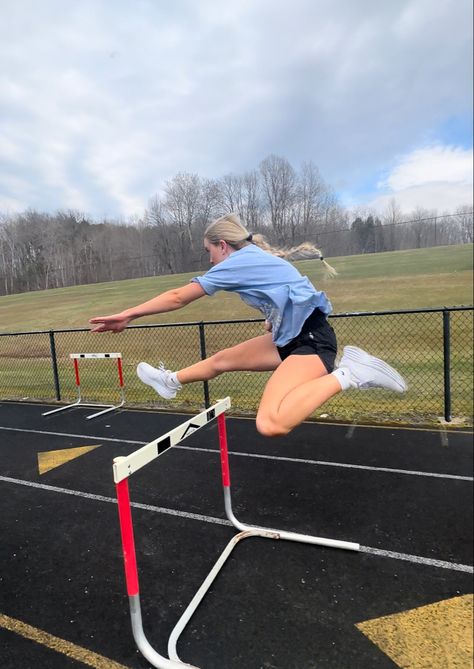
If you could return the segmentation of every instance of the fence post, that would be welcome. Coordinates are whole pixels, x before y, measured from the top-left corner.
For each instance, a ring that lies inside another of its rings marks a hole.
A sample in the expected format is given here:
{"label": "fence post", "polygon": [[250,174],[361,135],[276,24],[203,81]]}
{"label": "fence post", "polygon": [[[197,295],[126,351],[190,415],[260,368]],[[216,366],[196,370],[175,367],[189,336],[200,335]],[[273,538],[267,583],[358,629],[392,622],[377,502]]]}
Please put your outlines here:
{"label": "fence post", "polygon": [[[199,324],[200,348],[201,361],[206,358],[206,353],[205,330],[204,323],[201,321]],[[204,399],[205,407],[208,408],[210,407],[210,401],[208,381],[203,381]]]}
{"label": "fence post", "polygon": [[450,356],[450,311],[444,307],[443,312],[443,351],[444,373],[444,417],[447,422],[451,422],[451,386],[450,369],[451,365]]}
{"label": "fence post", "polygon": [[54,331],[50,330],[49,332],[50,348],[54,379],[56,398],[57,401],[61,400],[59,378],[57,362],[57,358],[55,344]]}

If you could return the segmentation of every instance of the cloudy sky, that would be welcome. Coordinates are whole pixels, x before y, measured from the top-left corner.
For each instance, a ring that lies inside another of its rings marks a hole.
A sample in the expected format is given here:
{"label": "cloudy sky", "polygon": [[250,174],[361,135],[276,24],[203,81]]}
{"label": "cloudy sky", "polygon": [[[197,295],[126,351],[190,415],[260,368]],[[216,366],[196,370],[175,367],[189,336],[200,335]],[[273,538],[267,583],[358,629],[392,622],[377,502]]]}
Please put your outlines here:
{"label": "cloudy sky", "polygon": [[216,0],[0,0],[0,212],[15,212],[31,207],[43,211],[77,209],[95,217],[124,217],[142,214],[149,201],[177,172],[192,172],[211,179],[256,168],[270,152],[286,157],[297,170],[303,161],[312,160],[346,207],[369,206],[382,210],[393,197],[406,212],[418,206],[445,212],[472,201],[473,120],[472,97],[472,0],[238,0],[226,3]]}

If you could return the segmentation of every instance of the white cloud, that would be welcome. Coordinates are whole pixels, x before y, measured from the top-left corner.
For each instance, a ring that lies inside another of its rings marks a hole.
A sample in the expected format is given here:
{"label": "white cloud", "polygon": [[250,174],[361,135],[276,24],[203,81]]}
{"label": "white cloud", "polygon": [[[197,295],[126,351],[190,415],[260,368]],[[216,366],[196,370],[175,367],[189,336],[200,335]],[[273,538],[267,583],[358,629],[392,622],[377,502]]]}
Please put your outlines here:
{"label": "white cloud", "polygon": [[473,150],[459,147],[437,145],[418,149],[409,154],[402,157],[399,162],[384,181],[380,182],[379,187],[387,187],[394,191],[419,186],[431,182],[445,182],[468,185],[473,183]]}
{"label": "white cloud", "polygon": [[[216,0],[182,0],[178,3],[119,0],[81,0],[80,4],[55,0],[12,2],[3,2],[0,26],[0,84],[2,95],[2,125],[0,135],[0,210],[15,201],[46,211],[79,206],[93,215],[115,216],[141,212],[149,200],[176,172],[195,172],[209,178],[254,169],[269,152],[285,156],[297,169],[306,160],[314,160],[326,180],[339,191],[358,192],[362,183],[374,183],[378,166],[390,163],[395,155],[437,134],[438,127],[448,118],[472,116],[472,0],[401,0],[382,4],[376,0],[295,0],[291,3],[245,0],[229,5]],[[411,168],[401,161],[386,178],[386,193],[424,188],[418,174],[423,156],[417,156]],[[427,158],[424,162],[428,183],[446,180],[437,176]],[[462,183],[457,177],[449,180],[453,188]],[[441,144],[453,140],[439,136]]]}
{"label": "white cloud", "polygon": [[460,205],[473,203],[473,150],[460,147],[435,145],[421,148],[401,157],[389,173],[379,182],[378,187],[382,192],[379,196],[370,202],[368,205],[379,211],[384,209],[393,197],[397,202],[403,211],[408,211],[420,207],[442,211],[451,211]]}
{"label": "white cloud", "polygon": [[427,184],[405,189],[378,197],[368,203],[367,208],[382,213],[388,208],[392,200],[395,200],[403,213],[410,213],[419,208],[425,209],[431,211],[436,210],[438,214],[447,213],[451,213],[461,206],[465,205],[472,206],[473,200],[472,187],[460,184],[453,184],[442,182]]}

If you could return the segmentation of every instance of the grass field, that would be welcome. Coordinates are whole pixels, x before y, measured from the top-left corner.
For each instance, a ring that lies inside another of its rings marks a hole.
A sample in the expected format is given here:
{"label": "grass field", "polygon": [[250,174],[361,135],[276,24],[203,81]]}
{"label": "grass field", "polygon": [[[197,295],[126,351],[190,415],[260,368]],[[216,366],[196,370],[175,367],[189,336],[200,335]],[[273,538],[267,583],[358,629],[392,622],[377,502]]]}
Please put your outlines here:
{"label": "grass field", "polygon": [[[316,287],[327,292],[331,299],[335,313],[361,311],[370,311],[462,305],[473,305],[472,271],[473,267],[473,244],[342,257],[329,260],[340,274],[335,279],[324,280],[321,265],[318,261],[303,261],[295,264],[302,273],[307,275]],[[88,327],[88,319],[93,316],[113,313],[142,302],[165,290],[187,283],[194,274],[180,274],[81,286],[0,297],[0,332],[24,331],[53,328]],[[211,298],[204,298],[175,313],[141,319],[140,323],[192,321],[259,317],[258,313],[248,307],[234,294],[220,293]]]}
{"label": "grass field", "polygon": [[[472,245],[465,245],[329,259],[340,274],[335,279],[324,280],[319,261],[296,262],[299,269],[330,296],[335,313],[473,305]],[[327,413],[330,418],[392,420],[415,422],[436,421],[443,412],[442,318],[440,314],[417,314],[354,318],[332,319],[340,345],[355,343],[385,358],[400,369],[411,386],[404,398],[378,391],[345,394],[328,403],[318,414]],[[0,331],[10,332],[87,327],[90,316],[112,313],[141,302],[167,289],[186,283],[194,274],[181,274],[29,293],[0,298]],[[56,338],[62,397],[74,399],[75,387],[68,352],[118,350],[123,353],[128,402],[156,406],[156,398],[135,378],[135,366],[141,358],[152,362],[163,359],[170,368],[183,367],[199,359],[199,334],[196,326],[153,329],[130,328],[122,334],[60,333]],[[48,335],[0,336],[0,393],[5,398],[24,397],[54,399]],[[452,365],[453,413],[463,424],[472,424],[472,312],[461,312],[452,315]],[[179,323],[215,320],[259,318],[259,314],[246,306],[236,295],[221,293],[211,298],[204,298],[178,312],[142,319],[137,323]],[[230,393],[235,407],[253,412],[268,375],[262,374],[236,373],[223,376],[210,383],[211,399]],[[94,360],[93,367],[86,361],[83,365],[83,387],[92,390],[93,401],[113,401],[114,369]],[[261,323],[250,323],[234,326],[206,326],[207,354],[262,332]],[[202,384],[191,384],[181,393],[179,406],[185,408],[202,404]]]}

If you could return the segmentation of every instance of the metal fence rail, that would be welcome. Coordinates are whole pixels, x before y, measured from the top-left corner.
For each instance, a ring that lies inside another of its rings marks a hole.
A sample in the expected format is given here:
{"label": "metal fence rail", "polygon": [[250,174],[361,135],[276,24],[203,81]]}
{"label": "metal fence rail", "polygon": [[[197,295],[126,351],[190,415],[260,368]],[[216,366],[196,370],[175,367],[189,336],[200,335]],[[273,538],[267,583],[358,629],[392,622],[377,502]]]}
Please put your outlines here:
{"label": "metal fence rail", "polygon": [[[120,336],[111,333],[93,334],[87,329],[72,329],[7,333],[0,333],[0,397],[5,400],[27,400],[70,402],[76,395],[75,378],[69,355],[82,352],[118,351],[122,353],[127,405],[195,411],[224,396],[231,395],[234,413],[254,414],[269,373],[231,372],[208,382],[186,385],[174,401],[161,400],[151,389],[140,382],[135,373],[136,366],[142,359],[156,365],[161,359],[167,368],[178,370],[225,348],[263,333],[262,319],[129,326]],[[411,310],[334,314],[330,319],[338,338],[340,352],[347,343],[357,345],[386,360],[400,371],[408,381],[409,389],[403,397],[379,390],[341,393],[317,411],[313,418],[364,422],[422,424],[444,421],[472,426],[473,380],[473,306]],[[81,363],[81,386],[84,395],[92,402],[114,403],[119,395],[114,370],[106,365],[97,365],[93,359]]]}

